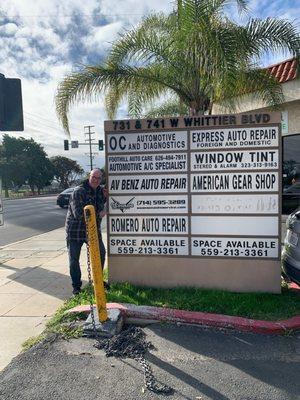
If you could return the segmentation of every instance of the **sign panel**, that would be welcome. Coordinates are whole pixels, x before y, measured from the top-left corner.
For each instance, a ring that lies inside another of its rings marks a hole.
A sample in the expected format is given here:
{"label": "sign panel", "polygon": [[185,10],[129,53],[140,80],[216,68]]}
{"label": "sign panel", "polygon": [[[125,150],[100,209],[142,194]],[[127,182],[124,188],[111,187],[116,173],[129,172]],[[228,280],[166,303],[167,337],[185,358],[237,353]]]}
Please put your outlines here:
{"label": "sign panel", "polygon": [[274,236],[278,235],[278,218],[274,216],[212,216],[193,216],[191,223],[191,234],[208,235],[241,235]]}
{"label": "sign panel", "polygon": [[114,176],[116,175],[109,176],[109,194],[122,193],[132,193],[130,194],[142,193],[169,192],[187,192],[188,188],[187,181],[187,175],[173,174],[171,175],[165,175],[155,176],[151,175],[121,176]]}
{"label": "sign panel", "polygon": [[269,258],[277,258],[278,254],[278,239],[272,238],[263,238],[231,237],[226,238],[218,237],[192,237],[192,255],[210,257],[228,257]]}
{"label": "sign panel", "polygon": [[109,197],[109,212],[112,216],[112,214],[150,214],[180,214],[188,212],[188,195],[163,195],[149,196],[145,195],[141,196],[121,196],[115,195]]}
{"label": "sign panel", "polygon": [[279,140],[278,142],[279,132],[277,126],[262,126],[258,127],[228,128],[207,129],[194,131],[191,131],[190,141],[191,149],[199,149],[203,150],[229,148],[242,148],[265,147],[269,147],[278,146]]}
{"label": "sign panel", "polygon": [[277,194],[253,194],[249,195],[245,194],[239,196],[226,194],[225,195],[213,194],[207,195],[207,194],[200,195],[191,195],[192,213],[197,214],[197,213],[206,214],[274,214],[278,213],[279,195]]}
{"label": "sign panel", "polygon": [[191,153],[191,171],[213,171],[217,169],[219,170],[250,169],[270,169],[278,167],[278,150],[249,150],[247,151],[239,150],[223,152],[201,152]]}
{"label": "sign panel", "polygon": [[[275,292],[280,290],[280,253],[279,226],[281,175],[281,160],[280,113],[246,113],[233,115],[209,115],[138,120],[109,121],[105,123],[106,145],[107,185],[109,194],[108,237],[110,261],[110,279],[120,281],[161,286],[202,286],[223,288],[220,281],[225,282],[224,288],[245,291],[272,287]],[[234,280],[228,278],[231,267],[235,276]]]}
{"label": "sign panel", "polygon": [[155,172],[187,172],[187,154],[183,153],[168,153],[166,154],[154,154],[120,155],[112,155],[108,156],[108,171],[110,174],[123,172],[132,173],[139,173],[146,172],[144,173]]}
{"label": "sign panel", "polygon": [[111,254],[142,255],[152,255],[169,256],[188,255],[188,237],[174,237],[170,236],[152,237],[140,237],[132,238],[124,236],[119,236],[117,237],[111,237],[109,242]]}
{"label": "sign panel", "polygon": [[188,234],[188,216],[168,216],[164,217],[160,216],[145,216],[141,217],[127,216],[111,216],[109,220],[109,226],[111,234],[124,234],[126,233],[131,235],[134,234],[164,234],[168,233],[173,235],[178,234]]}
{"label": "sign panel", "polygon": [[127,152],[132,153],[154,151],[152,152],[162,151],[187,150],[187,131],[181,131],[173,132],[149,132],[129,133],[119,134],[109,133],[106,140],[108,153],[123,153]]}
{"label": "sign panel", "polygon": [[256,192],[267,192],[269,191],[274,192],[278,191],[278,172],[273,172],[270,171],[266,172],[260,172],[254,173],[250,172],[224,173],[200,174],[191,174],[191,191],[194,192]]}

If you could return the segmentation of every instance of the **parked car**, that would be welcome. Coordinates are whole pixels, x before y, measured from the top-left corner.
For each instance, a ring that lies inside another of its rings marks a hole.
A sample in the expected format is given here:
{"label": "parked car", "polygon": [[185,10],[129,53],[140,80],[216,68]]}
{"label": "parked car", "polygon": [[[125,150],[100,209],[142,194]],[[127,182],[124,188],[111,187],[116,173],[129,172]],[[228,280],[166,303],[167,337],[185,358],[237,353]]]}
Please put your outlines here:
{"label": "parked car", "polygon": [[296,211],[289,215],[286,222],[287,231],[284,243],[284,247],[282,253],[282,265],[283,271],[290,280],[300,285],[300,206]]}
{"label": "parked car", "polygon": [[67,207],[69,203],[70,197],[74,190],[74,188],[67,188],[57,196],[57,205],[61,207],[62,208]]}
{"label": "parked car", "polygon": [[299,184],[294,184],[283,189],[282,200],[282,210],[283,214],[289,214],[296,210],[300,205],[300,184],[298,183]]}

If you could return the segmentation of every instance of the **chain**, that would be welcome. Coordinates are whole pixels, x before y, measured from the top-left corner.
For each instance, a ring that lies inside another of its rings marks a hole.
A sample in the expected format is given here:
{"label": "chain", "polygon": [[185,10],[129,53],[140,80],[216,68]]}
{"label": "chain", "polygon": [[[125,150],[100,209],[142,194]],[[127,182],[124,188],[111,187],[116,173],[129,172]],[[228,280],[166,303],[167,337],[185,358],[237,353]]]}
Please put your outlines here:
{"label": "chain", "polygon": [[93,284],[91,271],[90,256],[90,251],[88,237],[88,232],[86,232],[87,237],[87,241],[86,245],[87,249],[87,267],[88,279],[90,290],[90,299],[89,297],[90,305],[90,313],[92,321],[92,325],[94,333],[95,338],[96,337],[98,336],[98,332],[96,328],[95,316],[94,312],[93,299]]}
{"label": "chain", "polygon": [[126,358],[131,358],[138,362],[141,366],[144,373],[144,380],[146,388],[150,391],[160,394],[171,395],[175,391],[171,387],[163,384],[159,385],[156,381],[151,367],[146,360],[145,356],[148,350],[154,348],[153,345],[145,340],[146,334],[140,327],[130,326],[116,335],[110,338],[101,338],[96,328],[96,324],[95,319],[93,303],[91,270],[90,259],[90,251],[87,239],[87,265],[88,279],[91,291],[90,298],[90,311],[92,322],[94,337],[97,341],[94,347],[104,350],[107,357]]}
{"label": "chain", "polygon": [[125,358],[129,358],[133,359],[139,363],[143,369],[145,386],[150,391],[160,394],[168,395],[173,394],[174,390],[169,386],[162,384],[158,384],[154,375],[151,367],[146,360],[145,356],[148,350],[154,348],[153,345],[145,340],[146,334],[141,328],[134,326],[127,326],[129,327],[111,338],[97,338],[96,348],[104,350],[107,357]]}

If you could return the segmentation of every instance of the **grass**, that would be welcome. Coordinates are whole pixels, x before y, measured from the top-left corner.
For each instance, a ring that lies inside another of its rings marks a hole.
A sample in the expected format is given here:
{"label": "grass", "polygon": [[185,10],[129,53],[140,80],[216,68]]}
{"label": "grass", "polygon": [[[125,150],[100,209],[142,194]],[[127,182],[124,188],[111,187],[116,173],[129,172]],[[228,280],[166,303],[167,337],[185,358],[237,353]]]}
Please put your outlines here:
{"label": "grass", "polygon": [[288,289],[284,283],[282,286],[282,294],[254,293],[235,293],[219,290],[213,290],[193,288],[179,288],[169,289],[147,288],[139,287],[126,283],[120,284],[112,284],[111,289],[108,294],[108,301],[131,303],[137,305],[147,305],[179,309],[237,316],[256,319],[273,320],[286,319],[300,314],[300,295]]}
{"label": "grass", "polygon": [[[243,317],[248,318],[266,320],[270,321],[287,319],[300,314],[300,295],[294,291],[290,290],[287,285],[283,280],[281,294],[255,293],[235,293],[219,290],[214,290],[194,288],[179,288],[165,289],[140,287],[127,283],[113,283],[107,295],[107,302],[129,303],[137,305],[145,305],[163,307],[193,311],[197,311]],[[27,349],[44,339],[51,334],[55,334],[66,339],[73,337],[78,337],[82,335],[82,328],[75,323],[86,318],[86,314],[65,314],[66,311],[78,305],[90,304],[90,298],[94,303],[93,290],[87,285],[80,294],[66,301],[47,324],[44,332],[36,338],[29,338],[23,345],[23,349]]]}
{"label": "grass", "polygon": [[[294,291],[290,290],[287,284],[283,280],[281,294],[257,293],[236,293],[220,290],[214,290],[194,288],[179,288],[167,289],[140,287],[127,283],[113,283],[107,295],[107,301],[112,302],[129,303],[137,305],[146,305],[186,310],[221,314],[273,321],[287,319],[300,314],[300,295]],[[73,301],[76,305],[83,304],[89,304],[91,293],[89,288],[85,288]]]}

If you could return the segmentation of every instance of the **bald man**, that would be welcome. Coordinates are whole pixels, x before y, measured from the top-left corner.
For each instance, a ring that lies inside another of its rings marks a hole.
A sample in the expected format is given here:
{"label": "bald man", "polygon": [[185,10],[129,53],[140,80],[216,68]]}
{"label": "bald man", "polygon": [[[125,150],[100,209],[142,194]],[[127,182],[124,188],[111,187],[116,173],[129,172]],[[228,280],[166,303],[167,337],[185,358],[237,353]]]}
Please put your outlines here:
{"label": "bald man", "polygon": [[104,267],[106,251],[101,236],[101,220],[106,214],[105,209],[106,197],[103,189],[100,185],[102,181],[102,171],[99,169],[93,169],[90,173],[88,179],[83,182],[80,186],[77,186],[71,196],[65,224],[66,230],[66,236],[69,258],[69,263],[70,273],[74,296],[80,293],[82,284],[81,277],[81,272],[79,260],[82,245],[87,241],[86,236],[86,226],[84,218],[84,207],[87,205],[93,205],[95,209],[98,230],[100,254],[102,268]]}

